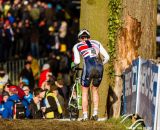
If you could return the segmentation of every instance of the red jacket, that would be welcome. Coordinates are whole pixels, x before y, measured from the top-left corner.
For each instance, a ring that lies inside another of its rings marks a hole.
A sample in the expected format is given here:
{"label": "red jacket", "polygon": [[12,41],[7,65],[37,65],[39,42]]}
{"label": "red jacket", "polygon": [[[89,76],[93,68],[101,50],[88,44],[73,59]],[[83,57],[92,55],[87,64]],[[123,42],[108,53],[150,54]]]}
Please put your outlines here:
{"label": "red jacket", "polygon": [[[12,86],[9,86],[9,89],[13,88],[17,89],[15,90],[18,91],[18,95],[20,99],[24,99],[23,98],[25,95],[24,91],[18,86],[14,85],[10,85]],[[10,91],[11,91],[11,90],[10,89]]]}
{"label": "red jacket", "polygon": [[22,98],[23,100],[23,98],[25,95],[24,91],[18,86],[17,85],[18,95],[21,100]]}
{"label": "red jacket", "polygon": [[0,95],[0,105],[2,103],[3,99],[2,95]]}
{"label": "red jacket", "polygon": [[49,69],[42,71],[40,75],[39,84],[40,89],[44,81],[46,81],[47,75],[48,72],[49,74],[50,70],[50,69]]}

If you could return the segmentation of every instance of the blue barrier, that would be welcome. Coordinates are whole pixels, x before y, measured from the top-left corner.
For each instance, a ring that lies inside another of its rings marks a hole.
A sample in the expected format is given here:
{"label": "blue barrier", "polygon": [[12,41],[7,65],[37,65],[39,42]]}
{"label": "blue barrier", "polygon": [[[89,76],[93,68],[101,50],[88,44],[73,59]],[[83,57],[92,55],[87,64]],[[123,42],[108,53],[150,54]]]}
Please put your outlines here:
{"label": "blue barrier", "polygon": [[157,108],[156,108],[158,97],[159,88],[158,87],[158,70],[159,70],[158,66],[154,64],[150,61],[147,61],[141,65],[140,76],[141,74],[140,82],[139,80],[140,84],[138,94],[138,102],[137,107],[138,105],[137,114],[144,119],[145,124],[148,128],[155,129],[156,125],[156,114]]}
{"label": "blue barrier", "polygon": [[131,66],[127,69],[125,71],[123,74],[124,74],[124,82],[123,86],[124,84],[123,91],[123,99],[124,105],[123,110],[124,114],[135,114],[136,110],[136,109],[135,105],[136,107],[137,93],[138,77],[139,68],[140,60],[139,58],[137,59],[132,62],[132,66]]}
{"label": "blue barrier", "polygon": [[160,128],[160,117],[159,118],[158,114],[160,115],[160,111],[158,105],[160,106],[160,93],[159,95],[160,89],[160,67],[157,65],[152,63],[151,61],[138,58],[132,62],[132,66],[125,70],[124,74],[123,85],[124,83],[123,94],[123,110],[124,114],[130,114],[128,115],[135,114],[136,114],[140,116],[143,120],[145,124],[147,129],[152,130],[160,130],[157,128]]}

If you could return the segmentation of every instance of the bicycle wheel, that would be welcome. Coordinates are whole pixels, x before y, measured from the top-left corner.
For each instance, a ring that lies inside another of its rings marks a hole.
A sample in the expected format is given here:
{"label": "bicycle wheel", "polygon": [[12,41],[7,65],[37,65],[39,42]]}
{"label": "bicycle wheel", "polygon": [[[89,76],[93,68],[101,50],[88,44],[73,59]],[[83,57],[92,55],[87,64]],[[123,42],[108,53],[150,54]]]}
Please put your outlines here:
{"label": "bicycle wheel", "polygon": [[68,105],[68,109],[69,115],[70,120],[77,119],[78,119],[79,113],[78,107],[77,104],[77,100],[72,98],[69,103]]}
{"label": "bicycle wheel", "polygon": [[69,115],[70,120],[77,120],[79,116],[79,112],[78,108],[72,108],[74,107],[70,108]]}

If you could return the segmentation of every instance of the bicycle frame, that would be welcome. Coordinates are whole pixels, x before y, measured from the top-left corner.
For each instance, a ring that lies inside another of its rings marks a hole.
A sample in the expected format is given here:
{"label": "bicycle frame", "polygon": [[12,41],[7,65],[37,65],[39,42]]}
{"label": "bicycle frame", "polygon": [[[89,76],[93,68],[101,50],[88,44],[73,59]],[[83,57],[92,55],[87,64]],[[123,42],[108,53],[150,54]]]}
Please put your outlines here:
{"label": "bicycle frame", "polygon": [[77,103],[79,111],[81,108],[82,110],[82,93],[81,89],[80,78],[76,78],[76,85],[77,99]]}
{"label": "bicycle frame", "polygon": [[74,73],[76,77],[73,85],[71,89],[71,93],[68,104],[68,108],[70,117],[70,120],[74,119],[78,119],[79,115],[79,110],[83,109],[82,108],[82,94],[80,81],[79,70],[83,70],[80,68],[76,68],[75,71],[75,73]]}
{"label": "bicycle frame", "polygon": [[[70,107],[71,106],[78,109],[78,110],[82,109],[82,94],[81,90],[80,86],[81,88],[80,82],[80,78],[79,77],[75,79],[75,83],[73,85],[71,94],[68,105]],[[72,104],[71,102],[74,98],[76,100],[76,104]],[[76,96],[75,94],[76,92]]]}

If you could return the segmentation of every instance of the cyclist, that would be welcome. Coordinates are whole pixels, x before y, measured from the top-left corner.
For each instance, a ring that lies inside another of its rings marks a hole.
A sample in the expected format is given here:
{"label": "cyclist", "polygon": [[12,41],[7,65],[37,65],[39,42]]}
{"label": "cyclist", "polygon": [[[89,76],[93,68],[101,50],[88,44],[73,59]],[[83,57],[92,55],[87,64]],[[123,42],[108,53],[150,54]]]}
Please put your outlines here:
{"label": "cyclist", "polygon": [[[103,74],[103,65],[109,60],[109,56],[107,52],[103,47],[101,43],[95,40],[91,40],[89,31],[85,29],[82,29],[78,34],[78,38],[80,42],[74,45],[73,50],[73,55],[74,67],[76,67],[80,62],[80,54],[83,58],[83,69],[81,77],[82,93],[82,103],[83,119],[81,120],[85,121],[88,120],[88,114],[87,110],[88,106],[88,92],[91,81],[92,81],[92,91],[94,108],[92,118],[91,116],[91,120],[98,120],[98,107],[99,99],[98,88],[101,82]],[[103,61],[101,60],[100,55],[100,54],[104,57]]]}

